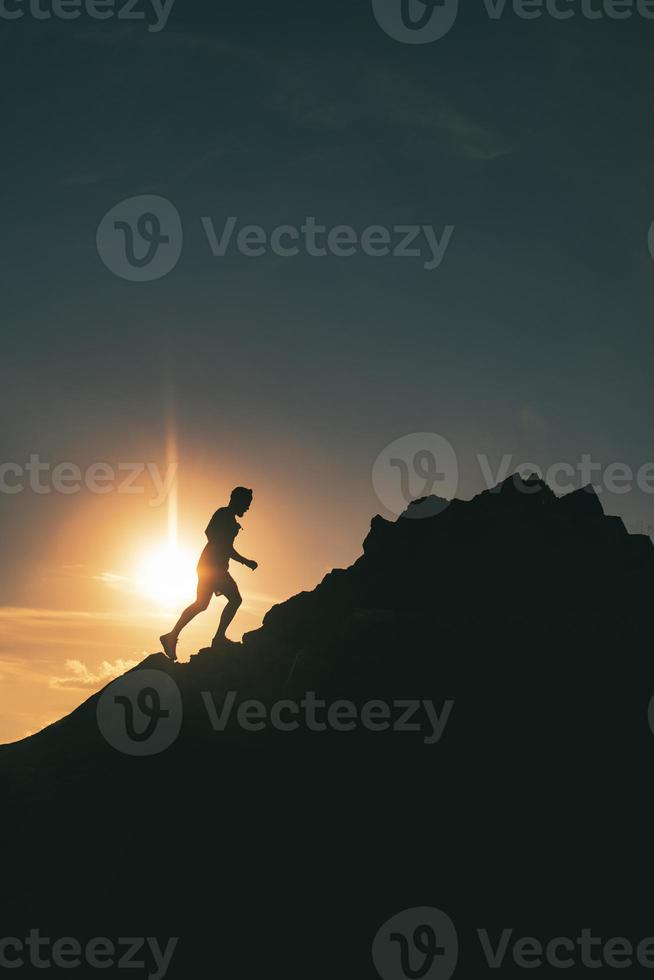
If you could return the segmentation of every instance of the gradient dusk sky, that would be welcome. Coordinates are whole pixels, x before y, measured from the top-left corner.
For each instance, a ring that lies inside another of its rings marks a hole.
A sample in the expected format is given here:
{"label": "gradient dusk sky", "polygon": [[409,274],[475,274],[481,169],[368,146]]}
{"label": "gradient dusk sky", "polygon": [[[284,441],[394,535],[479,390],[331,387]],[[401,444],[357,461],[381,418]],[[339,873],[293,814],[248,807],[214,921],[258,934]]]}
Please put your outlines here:
{"label": "gradient dusk sky", "polygon": [[[371,473],[375,458],[390,442],[413,432],[439,432],[455,447],[460,467],[459,495],[468,497],[485,488],[479,453],[498,471],[503,454],[545,467],[589,455],[604,466],[621,462],[637,470],[653,460],[654,263],[647,244],[652,220],[654,19],[520,18],[510,6],[494,21],[482,2],[462,4],[454,27],[435,43],[404,44],[382,31],[369,1],[216,3],[176,0],[164,29],[153,32],[141,21],[62,19],[0,18],[2,129],[2,462],[24,466],[34,454],[49,465],[148,462],[163,472],[175,460],[180,542],[196,556],[209,518],[236,483],[254,487],[254,504],[244,523],[238,549],[260,561],[259,571],[236,570],[246,600],[234,635],[257,626],[270,604],[317,583],[328,570],[354,561],[375,512],[391,517],[375,494]],[[170,506],[151,506],[154,490],[143,476],[141,493],[0,492],[3,550],[0,578],[0,741],[14,740],[55,720],[116,673],[158,648],[158,636],[176,617],[137,582],[141,560],[166,541]],[[231,246],[224,257],[212,255],[203,218],[220,230],[230,215],[241,225],[300,227],[309,215],[328,227],[454,226],[443,262],[431,271],[416,256],[247,256]],[[174,204],[183,225],[183,248],[176,266],[160,279],[135,283],[114,274],[99,255],[95,237],[102,217],[122,200],[156,194]],[[603,497],[604,507],[636,530],[654,526],[654,495],[637,488]],[[183,660],[214,634],[218,600],[179,642]]]}

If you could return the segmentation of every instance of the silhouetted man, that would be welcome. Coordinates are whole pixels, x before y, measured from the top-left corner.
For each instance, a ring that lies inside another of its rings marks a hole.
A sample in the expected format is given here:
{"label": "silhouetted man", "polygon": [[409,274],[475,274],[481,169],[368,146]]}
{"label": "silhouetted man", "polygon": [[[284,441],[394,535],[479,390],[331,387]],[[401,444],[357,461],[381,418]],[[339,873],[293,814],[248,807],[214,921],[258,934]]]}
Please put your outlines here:
{"label": "silhouetted man", "polygon": [[212,646],[219,644],[225,637],[227,628],[233,619],[242,601],[238,586],[227,570],[230,559],[237,561],[253,570],[257,569],[257,562],[243,557],[234,550],[234,540],[241,527],[235,516],[242,517],[250,507],[253,496],[252,490],[237,486],[231,493],[229,505],[218,509],[214,514],[205,532],[208,540],[197,566],[198,582],[196,601],[186,608],[171,632],[160,637],[164,652],[172,660],[177,660],[176,649],[179,632],[199,613],[207,609],[213,594],[224,595],[227,599]]}

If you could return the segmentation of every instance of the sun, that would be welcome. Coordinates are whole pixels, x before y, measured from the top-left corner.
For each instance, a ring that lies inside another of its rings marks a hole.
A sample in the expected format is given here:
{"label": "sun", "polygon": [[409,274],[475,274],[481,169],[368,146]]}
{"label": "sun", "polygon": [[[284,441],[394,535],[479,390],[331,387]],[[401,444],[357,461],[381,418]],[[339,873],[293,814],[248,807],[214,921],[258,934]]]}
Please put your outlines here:
{"label": "sun", "polygon": [[191,551],[177,545],[168,545],[147,555],[139,565],[136,577],[136,581],[139,591],[146,597],[152,599],[165,609],[181,608],[191,602],[195,596],[197,582],[196,573],[196,559]]}

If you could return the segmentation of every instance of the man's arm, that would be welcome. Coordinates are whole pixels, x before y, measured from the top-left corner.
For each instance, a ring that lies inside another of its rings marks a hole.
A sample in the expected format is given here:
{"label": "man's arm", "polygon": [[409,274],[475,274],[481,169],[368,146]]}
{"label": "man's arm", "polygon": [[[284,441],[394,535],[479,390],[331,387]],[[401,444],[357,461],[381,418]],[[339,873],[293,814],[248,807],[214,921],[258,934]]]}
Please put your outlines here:
{"label": "man's arm", "polygon": [[249,559],[242,556],[232,547],[230,558],[250,568],[250,569],[255,570],[258,566],[256,561]]}

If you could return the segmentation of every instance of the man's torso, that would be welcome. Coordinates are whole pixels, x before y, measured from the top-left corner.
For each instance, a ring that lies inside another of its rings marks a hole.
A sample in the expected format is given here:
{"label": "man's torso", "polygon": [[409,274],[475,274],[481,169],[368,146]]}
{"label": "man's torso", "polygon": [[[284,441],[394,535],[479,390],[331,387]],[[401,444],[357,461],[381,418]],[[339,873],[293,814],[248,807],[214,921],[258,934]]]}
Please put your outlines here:
{"label": "man's torso", "polygon": [[202,556],[201,561],[216,567],[226,568],[232,553],[234,540],[241,527],[227,507],[217,509],[205,531],[208,541]]}

